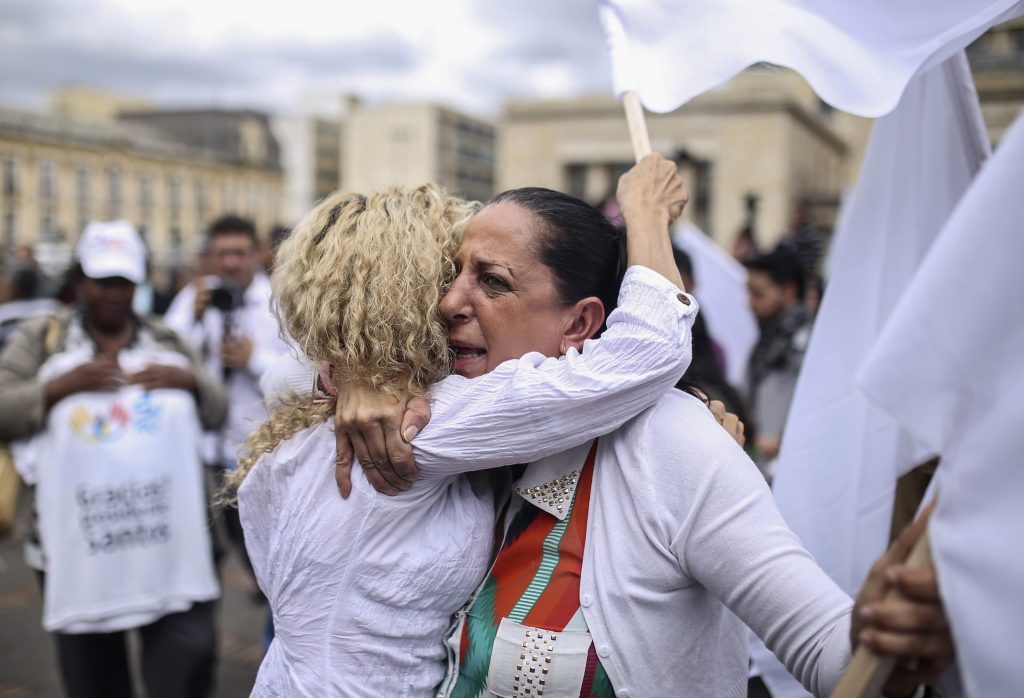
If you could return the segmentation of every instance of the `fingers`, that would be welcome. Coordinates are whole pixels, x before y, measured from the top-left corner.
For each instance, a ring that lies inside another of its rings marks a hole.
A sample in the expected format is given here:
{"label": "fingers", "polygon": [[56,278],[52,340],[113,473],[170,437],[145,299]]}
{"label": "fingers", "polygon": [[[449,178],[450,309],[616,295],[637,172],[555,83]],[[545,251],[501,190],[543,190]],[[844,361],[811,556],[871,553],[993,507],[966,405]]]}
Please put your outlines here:
{"label": "fingers", "polygon": [[725,416],[722,425],[726,430],[739,445],[741,447],[745,445],[744,425],[735,414],[729,413]]}
{"label": "fingers", "polygon": [[407,404],[402,423],[402,436],[407,442],[411,442],[422,429],[429,423],[431,416],[431,411],[427,402],[423,397],[413,397]]}
{"label": "fingers", "polygon": [[[912,694],[911,690],[923,684],[935,682],[952,664],[955,655],[951,655],[925,658],[920,658],[912,662],[897,662],[895,667],[886,684],[886,695]],[[898,687],[895,691],[892,687]]]}
{"label": "fingers", "polygon": [[948,622],[941,606],[935,603],[924,603],[898,598],[891,598],[884,601],[866,605],[860,611],[865,630],[876,629],[886,631],[924,633],[939,633],[948,630]]}
{"label": "fingers", "polygon": [[412,447],[403,437],[402,428],[405,419],[396,415],[385,417],[383,424],[383,433],[386,451],[386,457],[390,468],[401,483],[400,488],[407,491],[412,485],[416,471]]}
{"label": "fingers", "polygon": [[[360,433],[368,450],[370,462],[387,481],[396,489],[400,491],[407,490],[411,485],[411,481],[406,481],[399,475],[397,466],[392,459],[412,461],[411,447],[402,440],[399,433],[400,423],[385,417],[381,421],[376,420],[362,423]],[[387,432],[392,431],[391,443],[389,443]]]}
{"label": "fingers", "polygon": [[[858,603],[864,604],[881,600],[892,584],[903,576],[910,567],[901,564],[908,556],[914,545],[923,533],[933,505],[929,505],[917,519],[906,527],[889,548],[873,565],[858,597]],[[913,581],[921,582],[920,576],[912,576]],[[897,567],[898,571],[890,573],[891,569]],[[894,574],[893,581],[889,579],[889,574]]]}
{"label": "fingers", "polygon": [[347,434],[351,442],[356,458],[359,462],[369,483],[375,490],[392,496],[398,494],[399,490],[377,467],[373,461],[368,446],[359,431],[349,430]]}
{"label": "fingers", "polygon": [[928,505],[916,519],[906,526],[888,550],[882,557],[887,559],[885,567],[904,562],[907,558],[911,550],[926,529],[927,521],[934,506],[934,503]]}
{"label": "fingers", "polygon": [[735,414],[728,412],[723,402],[714,400],[709,403],[708,407],[719,423],[728,433],[741,447],[745,445],[744,425]]}
{"label": "fingers", "polygon": [[708,407],[719,423],[719,424],[723,424],[727,414],[727,411],[723,402],[716,400],[714,400],[709,403]]}
{"label": "fingers", "polygon": [[860,642],[868,646],[879,654],[892,656],[913,658],[920,657],[942,658],[954,655],[954,650],[951,637],[948,633],[924,634],[887,631],[872,628],[862,630],[859,637]]}
{"label": "fingers", "polygon": [[342,431],[335,428],[336,448],[336,453],[335,476],[337,485],[342,498],[347,499],[351,494],[352,489],[351,476],[353,453],[351,442],[347,435]]}
{"label": "fingers", "polygon": [[929,603],[941,603],[938,580],[934,566],[898,565],[889,569],[887,573],[887,578],[890,583],[909,599]]}

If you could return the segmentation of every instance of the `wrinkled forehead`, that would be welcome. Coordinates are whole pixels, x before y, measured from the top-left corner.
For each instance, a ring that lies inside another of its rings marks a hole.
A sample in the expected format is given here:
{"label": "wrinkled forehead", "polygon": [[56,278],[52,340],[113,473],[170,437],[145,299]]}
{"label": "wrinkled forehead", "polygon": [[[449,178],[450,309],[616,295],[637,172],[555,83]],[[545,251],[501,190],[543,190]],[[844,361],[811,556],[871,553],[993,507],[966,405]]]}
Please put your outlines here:
{"label": "wrinkled forehead", "polygon": [[537,218],[527,209],[511,203],[500,203],[487,205],[471,219],[464,232],[456,256],[457,261],[463,265],[486,261],[517,267],[526,267],[541,262],[537,256],[539,245],[539,227]]}

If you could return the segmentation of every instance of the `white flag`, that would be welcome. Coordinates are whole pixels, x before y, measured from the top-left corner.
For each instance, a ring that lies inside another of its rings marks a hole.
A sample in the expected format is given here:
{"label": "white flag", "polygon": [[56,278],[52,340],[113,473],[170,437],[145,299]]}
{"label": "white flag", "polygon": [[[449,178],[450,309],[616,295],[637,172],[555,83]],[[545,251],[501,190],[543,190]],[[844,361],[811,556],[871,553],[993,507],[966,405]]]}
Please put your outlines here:
{"label": "white flag", "polygon": [[735,0],[601,0],[600,13],[612,58],[615,93],[634,90],[648,109],[657,112],[669,112],[759,61],[790,67],[803,75],[821,98],[836,108],[874,118],[893,110],[910,79],[926,64],[935,65],[970,43],[987,28],[1024,11],[1024,3],[1014,0]]}
{"label": "white flag", "polygon": [[1020,695],[1024,684],[1024,557],[1020,554],[1024,528],[1024,200],[1024,117],[1019,117],[992,158],[965,195],[900,302],[865,365],[860,379],[867,394],[905,428],[942,457],[937,473],[939,501],[930,523],[930,536],[942,594],[957,647],[959,665],[967,694],[975,698]]}
{"label": "white flag", "polygon": [[726,378],[737,389],[743,382],[749,354],[757,339],[758,331],[756,321],[749,307],[746,285],[747,270],[712,239],[687,220],[678,225],[673,236],[673,243],[691,256],[697,295],[710,335],[724,350],[726,361]]}
{"label": "white flag", "polygon": [[[773,485],[777,503],[787,522],[827,573],[848,593],[856,595],[873,561],[886,549],[897,477],[931,455],[893,417],[867,400],[855,383],[855,375],[940,230],[990,151],[966,57],[962,53],[912,80],[895,111],[875,123],[857,185],[842,211],[832,252],[831,276],[812,335],[792,404]],[[759,651],[754,657],[763,670],[770,673],[770,655]],[[785,692],[773,684],[776,696],[806,694]]]}

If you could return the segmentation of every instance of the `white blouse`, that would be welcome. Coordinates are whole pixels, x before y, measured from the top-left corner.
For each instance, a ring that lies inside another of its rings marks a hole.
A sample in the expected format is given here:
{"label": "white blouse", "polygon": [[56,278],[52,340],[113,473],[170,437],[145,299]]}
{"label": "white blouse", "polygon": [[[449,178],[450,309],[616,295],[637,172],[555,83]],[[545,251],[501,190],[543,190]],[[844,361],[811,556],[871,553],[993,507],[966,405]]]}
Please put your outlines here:
{"label": "white blouse", "polygon": [[[579,602],[598,656],[619,698],[666,696],[697,698],[744,698],[747,694],[747,656],[745,623],[761,637],[805,687],[818,696],[828,696],[850,658],[849,629],[851,600],[822,570],[787,527],[762,476],[746,454],[718,424],[702,402],[680,391],[670,391],[657,404],[599,440],[593,477]],[[532,463],[514,486],[518,496],[528,497],[529,489],[565,479],[566,474],[582,468],[590,442]],[[527,627],[498,630],[488,681],[513,674],[517,653],[500,651],[504,645],[519,647]],[[449,695],[457,674],[463,610],[449,636],[449,676],[439,695]],[[586,650],[576,655],[558,642],[551,657],[551,671],[574,671],[573,663],[586,662]],[[565,516],[547,503],[531,499],[535,505],[560,519]],[[578,696],[579,686],[572,692],[544,691],[544,698]]]}
{"label": "white blouse", "polygon": [[430,696],[445,674],[444,634],[452,616],[483,579],[492,545],[493,497],[489,491],[475,491],[462,472],[535,460],[570,448],[617,427],[654,403],[681,375],[690,361],[690,329],[698,304],[649,268],[630,267],[622,285],[619,308],[610,315],[605,335],[559,360],[532,353],[475,379],[448,377],[431,391],[432,420],[412,444],[420,475],[413,488],[392,498],[373,491],[358,467],[353,472],[353,495],[342,501],[334,480],[334,435],[327,423],[301,431],[255,465],[239,490],[239,508],[250,558],[273,612],[276,636],[261,666],[252,695],[367,696]]}

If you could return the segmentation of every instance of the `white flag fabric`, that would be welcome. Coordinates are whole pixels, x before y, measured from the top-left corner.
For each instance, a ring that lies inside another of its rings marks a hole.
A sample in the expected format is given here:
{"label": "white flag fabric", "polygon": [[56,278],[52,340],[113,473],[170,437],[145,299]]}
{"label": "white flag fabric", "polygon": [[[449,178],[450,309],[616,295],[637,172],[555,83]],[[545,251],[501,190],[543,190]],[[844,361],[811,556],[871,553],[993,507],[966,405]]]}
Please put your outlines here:
{"label": "white flag fabric", "polygon": [[[858,591],[871,564],[887,547],[896,479],[930,455],[893,417],[867,400],[855,382],[855,375],[940,230],[989,153],[988,140],[966,58],[962,52],[912,81],[895,111],[875,123],[859,179],[841,214],[832,251],[832,273],[811,338],[787,423],[773,486],[776,500],[785,519],[826,572],[852,596]],[[773,659],[764,649],[753,652],[757,663],[771,680]],[[789,687],[770,685],[775,696],[807,695],[793,682]]]}
{"label": "white flag fabric", "polygon": [[676,227],[672,240],[675,245],[690,255],[701,311],[711,336],[723,348],[726,358],[726,376],[729,383],[738,388],[743,384],[749,354],[757,339],[758,331],[756,321],[749,307],[746,285],[747,270],[712,239],[689,221],[684,221]]}
{"label": "white flag fabric", "polygon": [[864,364],[861,380],[865,392],[903,427],[942,457],[937,473],[938,504],[930,522],[930,537],[941,590],[957,647],[958,661],[967,695],[977,697],[1021,695],[1024,677],[1024,556],[1020,555],[1024,521],[1024,272],[1024,115],[1005,136],[1003,142],[959,204]]}
{"label": "white flag fabric", "polygon": [[910,79],[925,65],[936,65],[964,47],[993,24],[1024,12],[1024,4],[1016,0],[686,0],[601,0],[600,15],[611,54],[615,93],[633,90],[649,110],[667,113],[759,61],[790,67],[803,75],[820,97],[835,108],[875,118],[893,110]]}

